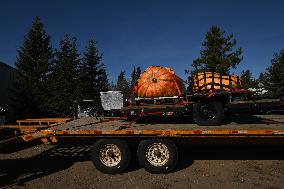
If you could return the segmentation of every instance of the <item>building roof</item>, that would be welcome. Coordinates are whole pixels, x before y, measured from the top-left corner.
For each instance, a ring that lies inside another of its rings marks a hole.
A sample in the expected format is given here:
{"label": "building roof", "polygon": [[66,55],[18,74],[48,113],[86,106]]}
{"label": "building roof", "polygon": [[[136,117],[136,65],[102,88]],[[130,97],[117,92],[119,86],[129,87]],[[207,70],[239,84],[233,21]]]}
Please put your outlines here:
{"label": "building roof", "polygon": [[7,64],[5,64],[5,63],[0,61],[0,68],[13,69],[14,71],[15,68]]}
{"label": "building roof", "polygon": [[15,79],[16,69],[2,62],[0,62],[0,106],[5,107],[9,106],[11,94],[11,90],[13,87]]}

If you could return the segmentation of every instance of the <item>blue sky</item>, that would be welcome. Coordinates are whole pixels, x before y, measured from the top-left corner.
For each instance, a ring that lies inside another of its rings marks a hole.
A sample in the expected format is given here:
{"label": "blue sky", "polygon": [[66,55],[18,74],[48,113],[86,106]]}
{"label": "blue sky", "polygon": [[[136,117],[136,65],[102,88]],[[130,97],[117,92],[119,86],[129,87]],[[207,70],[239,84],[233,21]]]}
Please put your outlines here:
{"label": "blue sky", "polygon": [[242,62],[234,72],[238,74],[244,69],[251,69],[253,75],[257,76],[268,67],[273,54],[284,48],[284,1],[269,0],[265,1],[231,0],[224,1],[218,0],[213,1],[165,0],[105,0],[81,1],[29,0],[21,1],[10,0],[0,2],[0,22],[1,26],[0,33],[0,60],[13,66],[17,55],[17,50],[21,45],[25,35],[35,16],[39,16],[45,25],[46,32],[52,37],[52,47],[57,48],[60,41],[66,33],[78,38],[78,47],[81,52],[90,38],[96,38],[99,50],[104,54],[103,61],[107,68],[110,79],[115,80],[120,71],[124,69],[129,76],[134,66],[141,66],[142,70],[151,65],[159,65],[172,67],[180,77],[186,78],[184,70],[188,68],[194,59],[198,57],[205,34],[212,25],[218,25],[229,34],[233,33],[237,41],[237,46],[243,47],[244,53]]}

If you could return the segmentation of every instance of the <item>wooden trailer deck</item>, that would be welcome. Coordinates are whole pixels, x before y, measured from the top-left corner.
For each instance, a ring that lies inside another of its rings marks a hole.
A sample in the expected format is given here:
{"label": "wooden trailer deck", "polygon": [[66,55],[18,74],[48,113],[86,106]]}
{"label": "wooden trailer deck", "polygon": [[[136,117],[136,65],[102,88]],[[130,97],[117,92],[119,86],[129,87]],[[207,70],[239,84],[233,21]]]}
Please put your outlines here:
{"label": "wooden trailer deck", "polygon": [[56,126],[50,127],[21,137],[26,141],[42,138],[44,143],[56,142],[59,137],[95,137],[99,138],[106,137],[181,137],[284,137],[284,115],[272,115],[270,116],[235,116],[230,123],[219,126],[199,126],[195,124],[188,118],[177,118],[173,119],[169,118],[163,118],[163,120],[154,120],[137,123],[128,122],[121,118],[109,118],[101,120],[94,118],[84,118],[76,120]]}

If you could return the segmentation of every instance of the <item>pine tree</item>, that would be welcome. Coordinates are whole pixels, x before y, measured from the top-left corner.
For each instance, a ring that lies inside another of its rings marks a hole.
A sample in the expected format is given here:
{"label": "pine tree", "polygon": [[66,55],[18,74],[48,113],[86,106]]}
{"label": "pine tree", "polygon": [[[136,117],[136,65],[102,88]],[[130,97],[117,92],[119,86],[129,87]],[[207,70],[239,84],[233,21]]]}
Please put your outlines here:
{"label": "pine tree", "polygon": [[138,66],[136,70],[135,66],[134,69],[131,75],[131,87],[133,87],[133,86],[137,81],[139,78],[141,74],[141,68],[139,67]]}
{"label": "pine tree", "polygon": [[184,84],[184,86],[186,93],[191,94],[192,92],[192,88],[193,90],[194,83],[193,79],[195,74],[197,74],[198,70],[197,68],[194,69],[190,71],[191,70],[185,70],[185,74],[188,74],[187,83],[188,86],[186,88]]}
{"label": "pine tree", "polygon": [[105,92],[109,90],[110,88],[110,86],[107,74],[106,69],[104,64],[103,64],[100,66],[98,78],[98,83],[99,87],[98,87],[100,90],[100,92]]}
{"label": "pine tree", "polygon": [[131,87],[133,87],[136,81],[136,69],[134,65],[134,69],[132,73],[131,74]]}
{"label": "pine tree", "polygon": [[136,85],[141,74],[141,68],[139,67],[138,66],[136,70],[135,66],[134,69],[131,75],[131,80],[129,88],[130,86],[130,95],[129,97],[131,101],[135,98],[137,97],[137,95],[134,90],[134,86]]}
{"label": "pine tree", "polygon": [[128,98],[129,100],[130,94],[130,87],[128,82],[125,77],[125,71],[121,71],[119,75],[117,80],[116,89],[117,91],[121,91],[121,92],[123,95],[124,103]]}
{"label": "pine tree", "polygon": [[267,72],[262,79],[263,81],[264,79],[264,88],[267,89],[270,94],[275,97],[284,96],[284,50],[282,50],[278,53],[275,53],[271,61],[271,65],[267,68]]}
{"label": "pine tree", "polygon": [[257,84],[259,88],[264,88],[265,85],[266,87],[267,83],[267,74],[265,73],[260,73],[260,74],[257,80]]}
{"label": "pine tree", "polygon": [[109,90],[114,91],[117,89],[116,85],[112,80],[109,85]]}
{"label": "pine tree", "polygon": [[100,92],[104,92],[109,90],[109,85],[105,66],[102,62],[102,55],[96,47],[96,43],[95,40],[90,40],[88,46],[87,46],[85,51],[83,60],[80,67],[80,80],[81,96],[82,100],[86,99],[91,100],[93,100],[91,104],[90,105],[96,108],[96,109],[100,109],[101,107]]}
{"label": "pine tree", "polygon": [[15,85],[13,91],[13,95],[12,99],[13,103],[13,107],[16,115],[22,117],[32,117],[47,116],[46,112],[47,110],[47,99],[46,92],[47,82],[48,76],[50,72],[50,67],[53,56],[53,51],[50,45],[50,37],[45,33],[44,26],[39,17],[36,17],[24,40],[23,44],[18,51],[18,55],[15,63],[17,70],[16,80]]}
{"label": "pine tree", "polygon": [[77,110],[78,102],[80,98],[79,93],[80,91],[78,79],[79,53],[78,55],[76,42],[76,38],[71,38],[67,35],[65,35],[63,40],[60,41],[60,49],[56,53],[55,59],[50,80],[50,88],[51,96],[49,102],[49,106],[53,114],[57,116],[66,116],[71,117],[76,116]]}
{"label": "pine tree", "polygon": [[221,31],[221,29],[217,26],[212,26],[205,36],[205,40],[203,44],[202,43],[203,48],[200,52],[200,57],[194,60],[192,66],[195,72],[198,71],[203,71],[218,72],[224,75],[228,75],[230,71],[230,68],[235,68],[239,64],[242,59],[242,48],[238,48],[234,51],[234,46],[236,45],[236,41],[233,37],[233,34],[225,36],[225,31]]}
{"label": "pine tree", "polygon": [[253,79],[251,71],[248,69],[245,71],[243,70],[240,77],[242,83],[242,87],[245,89],[253,88],[257,88],[257,82]]}
{"label": "pine tree", "polygon": [[139,78],[142,72],[140,67],[137,67],[136,72],[137,77]]}

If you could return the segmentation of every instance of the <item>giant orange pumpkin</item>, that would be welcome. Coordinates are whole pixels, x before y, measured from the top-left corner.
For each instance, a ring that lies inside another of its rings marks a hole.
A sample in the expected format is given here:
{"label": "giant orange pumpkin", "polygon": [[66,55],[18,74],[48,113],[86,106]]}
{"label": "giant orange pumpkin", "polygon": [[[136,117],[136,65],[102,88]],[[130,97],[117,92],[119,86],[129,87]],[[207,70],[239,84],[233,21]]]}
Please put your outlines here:
{"label": "giant orange pumpkin", "polygon": [[[201,72],[193,76],[194,77],[193,92],[197,92],[205,90],[209,90],[213,91],[214,90],[218,90],[222,89],[226,91],[228,91],[232,89],[236,89],[240,87],[241,83],[239,76],[234,75],[226,76],[222,76],[218,73],[214,72],[215,73],[209,72]],[[222,84],[222,88],[221,86]]]}
{"label": "giant orange pumpkin", "polygon": [[151,66],[146,69],[140,76],[134,89],[138,96],[139,97],[145,98],[166,97],[178,96],[182,95],[183,91],[183,81],[177,76],[176,75],[173,70],[167,67],[153,66]]}

